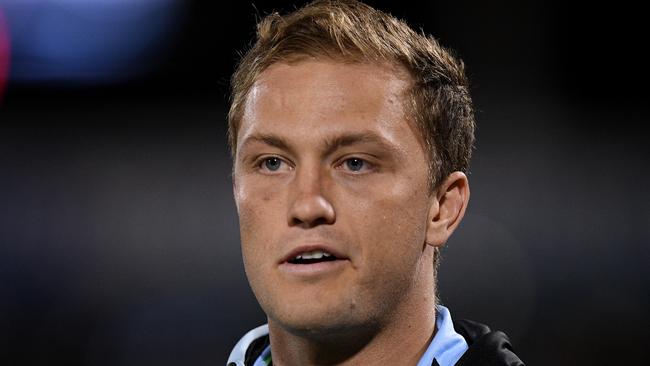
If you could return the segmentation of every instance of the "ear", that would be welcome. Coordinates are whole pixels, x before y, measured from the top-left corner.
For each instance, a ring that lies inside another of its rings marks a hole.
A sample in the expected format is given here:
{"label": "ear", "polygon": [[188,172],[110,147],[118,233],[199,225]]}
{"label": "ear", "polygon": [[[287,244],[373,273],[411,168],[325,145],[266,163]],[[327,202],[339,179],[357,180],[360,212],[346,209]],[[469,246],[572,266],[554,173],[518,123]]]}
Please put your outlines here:
{"label": "ear", "polygon": [[469,185],[467,177],[464,173],[457,171],[449,175],[432,196],[428,219],[426,235],[426,244],[437,247],[443,246],[459,224],[463,217],[470,197]]}

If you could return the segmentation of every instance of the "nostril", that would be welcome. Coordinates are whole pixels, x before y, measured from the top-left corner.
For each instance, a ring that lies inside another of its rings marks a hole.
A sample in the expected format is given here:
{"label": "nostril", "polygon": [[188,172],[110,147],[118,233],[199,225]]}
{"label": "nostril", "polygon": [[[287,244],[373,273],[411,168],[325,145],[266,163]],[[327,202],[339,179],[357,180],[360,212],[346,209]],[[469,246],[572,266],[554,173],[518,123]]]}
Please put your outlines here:
{"label": "nostril", "polygon": [[289,225],[309,228],[325,224],[333,224],[335,219],[335,214],[333,206],[326,198],[319,194],[313,193],[315,194],[303,194],[295,197],[295,201],[291,203],[288,220]]}
{"label": "nostril", "polygon": [[319,217],[315,219],[311,220],[302,220],[296,217],[294,217],[291,222],[291,226],[296,226],[306,228],[312,228],[317,226],[331,224],[330,220],[324,217]]}

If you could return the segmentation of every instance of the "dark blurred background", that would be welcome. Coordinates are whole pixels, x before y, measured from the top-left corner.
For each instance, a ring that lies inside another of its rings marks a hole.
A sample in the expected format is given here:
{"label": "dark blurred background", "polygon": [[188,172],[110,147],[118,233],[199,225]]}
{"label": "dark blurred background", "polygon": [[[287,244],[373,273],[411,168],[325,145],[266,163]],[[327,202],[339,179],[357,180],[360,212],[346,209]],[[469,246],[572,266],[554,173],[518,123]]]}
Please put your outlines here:
{"label": "dark blurred background", "polygon": [[[232,346],[245,331],[266,321],[248,287],[242,267],[236,214],[231,193],[230,163],[225,141],[229,77],[241,51],[249,44],[258,14],[294,9],[293,2],[256,1],[217,6],[216,1],[149,0],[0,0],[0,147],[0,365],[223,365]],[[650,201],[646,126],[648,119],[647,19],[640,7],[624,1],[586,4],[535,2],[370,2],[435,36],[466,62],[478,113],[477,147],[470,177],[472,198],[465,220],[444,251],[439,280],[441,302],[451,308],[454,317],[479,320],[510,334],[518,354],[530,365],[637,364],[647,361],[650,323]]]}

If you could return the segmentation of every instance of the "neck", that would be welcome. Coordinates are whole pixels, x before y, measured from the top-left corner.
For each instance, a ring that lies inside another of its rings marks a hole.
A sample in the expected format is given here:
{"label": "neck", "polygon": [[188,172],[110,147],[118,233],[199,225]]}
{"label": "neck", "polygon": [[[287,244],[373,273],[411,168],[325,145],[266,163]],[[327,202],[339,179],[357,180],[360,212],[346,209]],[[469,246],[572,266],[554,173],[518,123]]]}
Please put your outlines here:
{"label": "neck", "polygon": [[[380,324],[369,326],[362,329],[358,328],[324,336],[307,337],[289,332],[276,322],[269,318],[269,327],[273,364],[278,366],[331,365],[343,366],[352,365],[410,365],[415,366],[426,350],[435,333],[435,291],[432,273],[424,270],[419,273],[420,279],[394,312]],[[430,276],[423,275],[428,272]]]}

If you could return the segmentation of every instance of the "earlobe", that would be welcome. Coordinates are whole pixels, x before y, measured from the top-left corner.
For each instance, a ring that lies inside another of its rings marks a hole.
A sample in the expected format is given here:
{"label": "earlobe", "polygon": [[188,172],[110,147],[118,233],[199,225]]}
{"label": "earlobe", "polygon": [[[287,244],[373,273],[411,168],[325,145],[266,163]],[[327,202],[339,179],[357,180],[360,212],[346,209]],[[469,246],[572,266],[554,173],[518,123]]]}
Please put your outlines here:
{"label": "earlobe", "polygon": [[464,173],[458,171],[451,173],[439,187],[432,198],[427,225],[426,240],[427,244],[435,247],[439,247],[443,246],[459,224],[463,217],[468,203],[470,194],[468,180]]}

